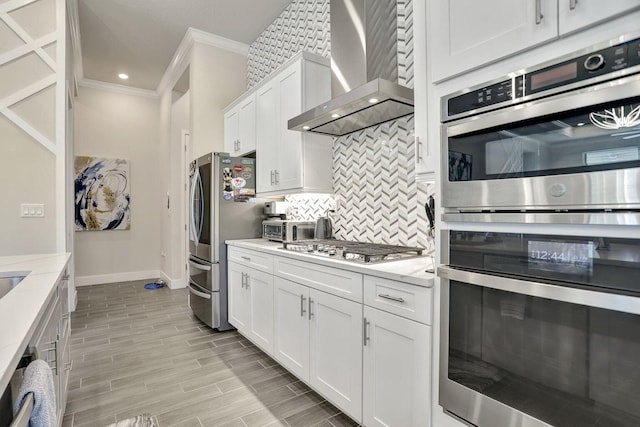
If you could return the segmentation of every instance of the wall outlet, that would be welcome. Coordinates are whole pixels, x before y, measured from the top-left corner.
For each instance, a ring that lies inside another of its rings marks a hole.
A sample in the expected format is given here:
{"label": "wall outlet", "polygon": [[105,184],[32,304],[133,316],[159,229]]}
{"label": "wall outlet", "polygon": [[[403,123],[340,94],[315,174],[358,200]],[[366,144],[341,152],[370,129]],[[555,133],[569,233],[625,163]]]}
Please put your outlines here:
{"label": "wall outlet", "polygon": [[45,208],[44,204],[21,204],[20,207],[21,217],[25,218],[30,217],[30,218],[37,217],[45,217]]}

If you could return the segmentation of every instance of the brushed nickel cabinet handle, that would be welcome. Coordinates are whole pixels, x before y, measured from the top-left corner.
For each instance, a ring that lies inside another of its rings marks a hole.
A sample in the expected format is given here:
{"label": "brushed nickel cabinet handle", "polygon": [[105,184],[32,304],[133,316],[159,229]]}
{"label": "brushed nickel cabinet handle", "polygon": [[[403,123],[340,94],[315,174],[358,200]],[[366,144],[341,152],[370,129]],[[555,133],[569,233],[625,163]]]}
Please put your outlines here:
{"label": "brushed nickel cabinet handle", "polygon": [[396,297],[386,294],[378,294],[378,297],[386,299],[397,302],[404,303],[405,301],[404,299],[400,297]]}
{"label": "brushed nickel cabinet handle", "polygon": [[542,0],[535,0],[535,11],[536,25],[539,25],[542,21],[544,17],[543,13],[542,12]]}
{"label": "brushed nickel cabinet handle", "polygon": [[241,259],[248,261],[251,261],[251,258],[246,256],[241,256]]}
{"label": "brushed nickel cabinet handle", "polygon": [[365,316],[363,323],[363,346],[367,346],[368,341],[370,341],[370,339],[367,335],[367,328],[370,323]]}
{"label": "brushed nickel cabinet handle", "polygon": [[313,315],[312,308],[313,300],[310,296],[309,301],[309,309],[308,307],[309,315],[309,319],[310,321],[313,316],[314,314]]}
{"label": "brushed nickel cabinet handle", "polygon": [[569,5],[570,10],[575,10],[576,6],[577,6],[578,0],[570,0]]}
{"label": "brushed nickel cabinet handle", "polygon": [[304,316],[306,312],[305,307],[305,303],[306,299],[304,296],[304,295],[299,296],[301,297],[300,311],[301,317],[305,317]]}

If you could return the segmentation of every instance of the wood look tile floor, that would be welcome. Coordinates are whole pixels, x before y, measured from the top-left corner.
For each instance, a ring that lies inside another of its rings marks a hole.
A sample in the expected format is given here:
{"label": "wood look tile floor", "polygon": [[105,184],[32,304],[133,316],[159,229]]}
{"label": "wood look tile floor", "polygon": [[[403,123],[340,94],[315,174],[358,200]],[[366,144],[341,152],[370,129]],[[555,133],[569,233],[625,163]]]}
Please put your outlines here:
{"label": "wood look tile floor", "polygon": [[144,413],[152,415],[160,427],[206,427],[311,426],[326,427],[353,426],[358,425],[289,373],[268,356],[235,331],[220,333],[213,331],[193,316],[188,306],[186,290],[147,290],[142,286],[151,280],[78,287],[78,306],[72,317],[71,354],[73,366],[70,376],[69,394],[63,427],[103,426]]}

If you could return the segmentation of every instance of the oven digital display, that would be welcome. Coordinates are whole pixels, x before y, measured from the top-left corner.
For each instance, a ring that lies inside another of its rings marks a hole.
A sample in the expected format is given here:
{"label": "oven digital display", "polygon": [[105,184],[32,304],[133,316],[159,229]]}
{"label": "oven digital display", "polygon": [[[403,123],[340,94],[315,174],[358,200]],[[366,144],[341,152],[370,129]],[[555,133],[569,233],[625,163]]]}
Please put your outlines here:
{"label": "oven digital display", "polygon": [[544,241],[536,241],[530,240],[528,244],[529,259],[528,266],[531,269],[563,273],[567,274],[584,276],[585,275],[592,276],[593,266],[594,242],[577,243]]}
{"label": "oven digital display", "polygon": [[577,62],[573,62],[564,65],[531,75],[531,90],[533,91],[547,87],[555,84],[564,82],[573,79],[577,77]]}

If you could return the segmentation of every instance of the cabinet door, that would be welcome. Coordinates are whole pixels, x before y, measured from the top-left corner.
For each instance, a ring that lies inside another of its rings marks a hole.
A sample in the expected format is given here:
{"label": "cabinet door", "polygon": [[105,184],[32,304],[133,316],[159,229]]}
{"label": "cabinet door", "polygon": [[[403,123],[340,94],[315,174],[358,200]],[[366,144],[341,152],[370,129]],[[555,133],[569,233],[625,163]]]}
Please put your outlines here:
{"label": "cabinet door", "polygon": [[228,314],[229,322],[240,331],[245,333],[249,333],[249,301],[250,293],[245,287],[246,280],[245,276],[246,272],[246,268],[233,262],[228,262]]}
{"label": "cabinet door", "polygon": [[430,370],[431,366],[430,355],[431,327],[365,306],[364,311],[367,339],[363,354],[363,424],[369,427],[419,427],[429,425],[430,392]]}
{"label": "cabinet door", "polygon": [[278,154],[276,173],[276,189],[283,190],[299,188],[303,186],[302,178],[302,142],[303,134],[298,131],[288,130],[288,120],[302,113],[302,65],[299,60],[282,72],[278,77],[279,107],[279,124]]}
{"label": "cabinet door", "polygon": [[309,335],[308,306],[309,288],[281,278],[274,277],[274,314],[275,318],[274,327],[274,357],[286,368],[305,381],[309,380]]}
{"label": "cabinet door", "polygon": [[345,299],[312,289],[310,293],[309,315],[310,319],[310,384],[359,423],[362,419],[362,343],[363,334],[362,305]]}
{"label": "cabinet door", "polygon": [[250,338],[258,345],[269,354],[273,354],[273,332],[274,328],[273,305],[273,283],[274,279],[272,275],[252,269],[247,269],[247,287],[250,295],[249,332]]}
{"label": "cabinet door", "polygon": [[621,14],[640,7],[640,1],[636,0],[617,0],[613,1],[591,0],[559,0],[559,33],[563,35],[614,17]]}
{"label": "cabinet door", "polygon": [[232,110],[227,112],[224,116],[224,151],[236,156],[238,152],[238,148],[237,144],[238,138],[239,116],[239,112],[237,108],[235,108]]}
{"label": "cabinet door", "polygon": [[257,134],[256,159],[257,157],[257,192],[261,193],[275,190],[275,170],[277,169],[279,128],[278,127],[278,89],[275,83],[271,82],[257,92],[257,124],[256,128]]}
{"label": "cabinet door", "polygon": [[433,81],[439,81],[557,37],[558,33],[557,8],[557,0],[526,0],[522,1],[504,0],[442,0],[428,2],[430,22],[430,41],[431,55],[430,62]]}
{"label": "cabinet door", "polygon": [[256,147],[256,109],[255,94],[251,94],[238,105],[238,155],[242,156],[250,152],[255,151]]}

